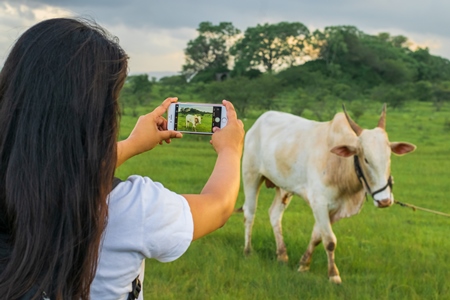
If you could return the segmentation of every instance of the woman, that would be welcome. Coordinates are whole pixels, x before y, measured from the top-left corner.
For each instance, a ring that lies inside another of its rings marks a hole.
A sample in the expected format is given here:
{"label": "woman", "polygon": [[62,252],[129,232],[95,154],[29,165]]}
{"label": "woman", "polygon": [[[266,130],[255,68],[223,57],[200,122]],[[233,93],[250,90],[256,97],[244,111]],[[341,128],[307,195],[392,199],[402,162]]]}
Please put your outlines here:
{"label": "woman", "polygon": [[[89,299],[91,286],[98,264],[110,259],[111,251],[99,248],[105,228],[105,247],[114,243],[114,235],[108,234],[114,226],[120,226],[121,207],[114,206],[108,207],[108,195],[111,191],[115,167],[130,157],[151,149],[161,142],[181,137],[180,133],[167,130],[163,113],[176,98],[169,98],[153,112],[140,118],[129,139],[117,144],[119,105],[118,96],[126,78],[127,56],[114,39],[98,26],[84,21],[69,19],[50,19],[33,26],[19,38],[8,57],[0,74],[0,294],[3,299],[38,298],[48,296],[52,299]],[[242,123],[237,119],[231,103],[224,102],[230,112],[228,126],[213,134],[211,142],[218,154],[217,162],[212,174],[201,194],[176,196],[173,206],[184,213],[186,224],[191,224],[192,239],[196,239],[222,226],[232,212],[239,187],[239,167],[244,133]],[[137,176],[120,184],[111,194],[111,203],[120,203],[121,196],[132,203],[146,204],[148,186],[165,192],[156,195],[163,196],[169,192],[149,179]],[[157,254],[174,260],[184,251],[179,250],[176,254]],[[97,275],[101,287],[112,277]],[[121,265],[112,265],[112,269],[120,270]],[[151,199],[157,204],[165,199]],[[112,224],[108,223],[108,214],[112,216]],[[155,242],[165,244],[163,239]],[[226,190],[222,185],[227,182]]]}

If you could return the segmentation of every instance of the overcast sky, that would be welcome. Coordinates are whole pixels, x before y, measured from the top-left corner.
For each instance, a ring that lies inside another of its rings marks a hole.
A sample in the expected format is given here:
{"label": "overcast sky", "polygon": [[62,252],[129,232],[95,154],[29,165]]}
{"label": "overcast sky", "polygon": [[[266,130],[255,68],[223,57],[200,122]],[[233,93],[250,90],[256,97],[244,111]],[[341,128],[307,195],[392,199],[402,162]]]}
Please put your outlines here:
{"label": "overcast sky", "polygon": [[392,35],[404,35],[416,44],[429,48],[432,54],[450,59],[450,0],[444,0],[326,0],[228,0],[224,1],[208,0],[8,0],[0,0],[0,66],[2,66],[11,47],[20,34],[35,23],[48,18],[75,16],[93,19],[119,38],[121,44],[130,57],[130,73],[179,72],[184,62],[184,49],[189,41],[197,36],[196,29],[200,22],[207,21],[217,24],[226,20],[243,31],[247,28],[266,23],[275,23],[283,21],[304,23],[310,30],[321,29],[327,26],[340,25],[352,25],[369,34],[376,34],[380,32],[388,32]]}

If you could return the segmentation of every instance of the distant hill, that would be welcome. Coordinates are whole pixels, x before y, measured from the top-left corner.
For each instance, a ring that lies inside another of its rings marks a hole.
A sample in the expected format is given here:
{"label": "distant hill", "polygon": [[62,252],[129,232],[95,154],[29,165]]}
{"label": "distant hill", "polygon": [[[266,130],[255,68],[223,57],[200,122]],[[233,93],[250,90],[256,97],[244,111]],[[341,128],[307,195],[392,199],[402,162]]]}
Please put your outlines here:
{"label": "distant hill", "polygon": [[158,80],[162,78],[163,77],[178,75],[181,72],[165,71],[159,71],[157,72],[149,72],[147,73],[150,80],[151,80],[152,77],[154,77]]}

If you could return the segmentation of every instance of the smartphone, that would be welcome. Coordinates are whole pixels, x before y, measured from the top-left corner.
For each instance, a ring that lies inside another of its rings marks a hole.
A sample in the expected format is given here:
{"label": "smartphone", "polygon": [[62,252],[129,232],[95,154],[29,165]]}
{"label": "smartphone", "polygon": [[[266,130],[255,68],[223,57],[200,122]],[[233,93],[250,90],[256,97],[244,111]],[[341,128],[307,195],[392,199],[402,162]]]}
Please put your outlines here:
{"label": "smartphone", "polygon": [[227,123],[227,114],[225,106],[221,104],[193,103],[178,102],[177,103],[173,103],[169,106],[167,118],[168,122],[168,129],[179,131],[184,133],[199,134],[213,134],[212,127],[224,128]]}

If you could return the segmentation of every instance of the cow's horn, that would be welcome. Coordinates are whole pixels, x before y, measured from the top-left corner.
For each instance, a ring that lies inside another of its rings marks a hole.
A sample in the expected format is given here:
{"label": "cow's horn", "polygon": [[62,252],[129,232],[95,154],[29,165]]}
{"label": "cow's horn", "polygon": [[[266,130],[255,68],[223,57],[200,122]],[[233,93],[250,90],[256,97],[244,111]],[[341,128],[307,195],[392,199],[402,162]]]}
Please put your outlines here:
{"label": "cow's horn", "polygon": [[353,130],[356,134],[358,137],[361,134],[362,130],[362,128],[351,119],[347,112],[344,103],[342,106],[346,117],[348,121],[349,124]]}
{"label": "cow's horn", "polygon": [[386,102],[383,106],[382,112],[378,123],[377,127],[384,129],[385,129],[386,121]]}

